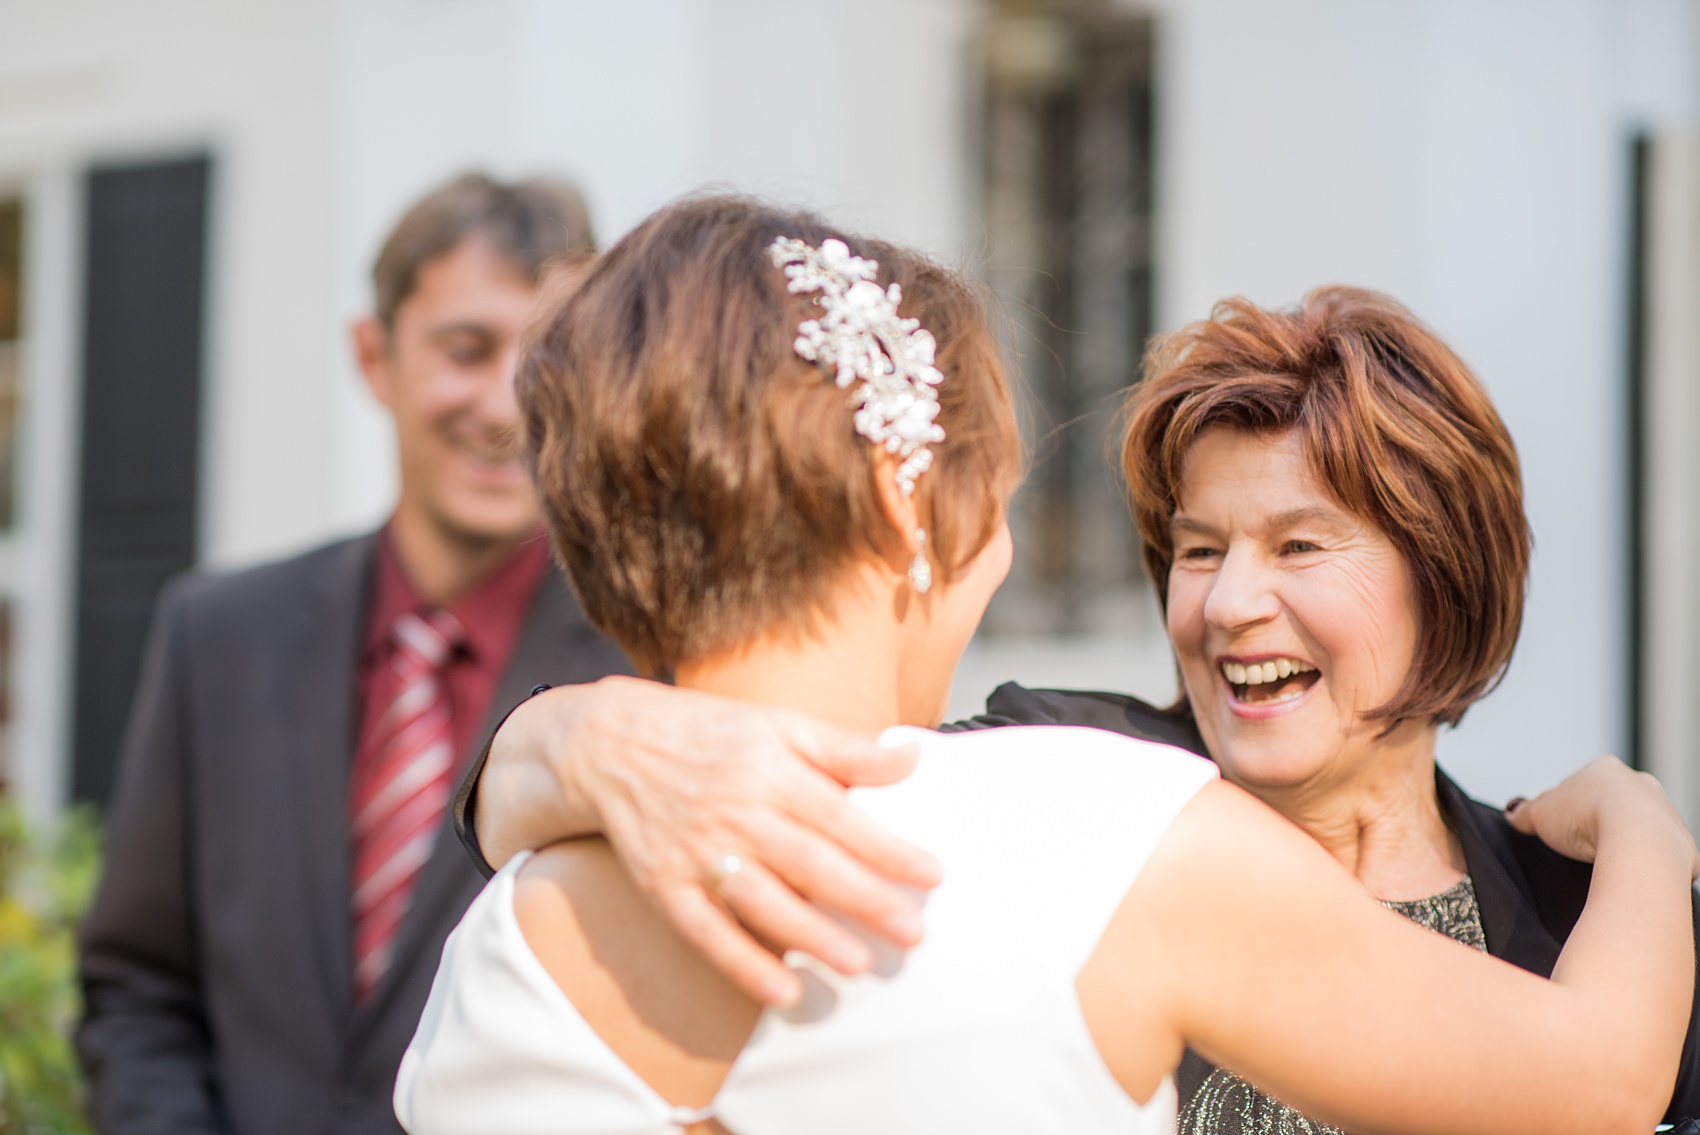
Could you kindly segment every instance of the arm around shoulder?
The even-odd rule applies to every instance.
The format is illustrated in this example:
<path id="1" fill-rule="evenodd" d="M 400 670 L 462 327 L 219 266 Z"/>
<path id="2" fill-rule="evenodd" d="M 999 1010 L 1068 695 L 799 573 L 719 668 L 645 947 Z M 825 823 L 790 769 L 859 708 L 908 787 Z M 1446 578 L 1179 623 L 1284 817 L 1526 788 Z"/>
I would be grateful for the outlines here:
<path id="1" fill-rule="evenodd" d="M 1129 893 L 1080 981 L 1082 1000 L 1104 1056 L 1133 1090 L 1154 1082 L 1155 1069 L 1140 1066 L 1133 1030 L 1160 1038 L 1161 1057 L 1172 1065 L 1183 1042 L 1305 1112 L 1357 1132 L 1646 1132 L 1658 1121 L 1674 1079 L 1694 972 L 1687 930 L 1692 856 L 1649 807 L 1620 796 L 1601 822 L 1601 882 L 1550 983 L 1422 929 L 1371 901 L 1359 884 L 1307 836 L 1242 791 L 1220 783 L 1206 787 L 1182 813 Z"/>
<path id="2" fill-rule="evenodd" d="M 1471 801 L 1467 804 L 1478 813 L 1477 825 L 1490 828 L 1496 851 L 1509 867 L 1513 864 L 1541 923 L 1558 943 L 1567 940 L 1581 917 L 1590 889 L 1592 865 L 1562 855 L 1533 835 L 1519 832 L 1507 822 L 1500 810 Z M 1674 1124 L 1689 1118 L 1700 1119 L 1700 984 L 1696 985 L 1674 1093 L 1663 1122 Z M 1692 922 L 1696 959 L 1700 966 L 1700 892 L 1691 892 Z"/>
<path id="3" fill-rule="evenodd" d="M 749 930 L 784 948 L 804 949 L 847 973 L 865 968 L 870 958 L 861 940 L 811 904 L 827 906 L 904 945 L 920 936 L 915 902 L 901 885 L 929 887 L 938 879 L 932 858 L 878 828 L 846 800 L 845 785 L 890 783 L 908 774 L 915 761 L 914 749 L 892 749 L 793 712 L 743 703 L 630 677 L 608 677 L 590 685 L 546 690 L 517 707 L 495 734 L 479 780 L 462 787 L 460 809 L 487 866 L 500 866 L 522 851 L 589 834 L 603 834 L 635 882 L 681 935 L 754 998 L 783 1005 L 799 994 L 797 979 Z M 709 895 L 707 881 L 728 854 L 757 867 L 766 881 Z"/>
<path id="4" fill-rule="evenodd" d="M 223 1132 L 226 1128 L 217 1103 L 210 1041 L 195 960 L 192 902 L 188 889 L 189 794 L 183 703 L 186 693 L 182 626 L 193 595 L 194 580 L 182 578 L 169 586 L 158 604 L 120 758 L 117 784 L 109 810 L 103 876 L 80 938 L 80 968 L 86 1009 L 76 1035 L 76 1047 L 91 1087 L 90 1110 L 98 1128 L 109 1135 L 167 1131 L 184 1135 Z"/>
<path id="5" fill-rule="evenodd" d="M 1687 1033 L 1683 1046 L 1675 1092 L 1664 1118 L 1665 1123 L 1677 1123 L 1684 1119 L 1700 1119 L 1700 981 L 1697 981 L 1691 1005 Z M 1700 970 L 1700 891 L 1691 891 L 1697 970 Z"/>

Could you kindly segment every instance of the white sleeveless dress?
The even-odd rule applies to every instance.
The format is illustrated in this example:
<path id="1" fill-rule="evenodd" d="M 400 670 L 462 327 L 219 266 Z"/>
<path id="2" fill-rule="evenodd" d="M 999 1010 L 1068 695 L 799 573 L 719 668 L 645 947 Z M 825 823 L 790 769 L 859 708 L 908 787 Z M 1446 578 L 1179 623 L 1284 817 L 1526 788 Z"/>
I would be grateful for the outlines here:
<path id="1" fill-rule="evenodd" d="M 512 861 L 489 883 L 446 944 L 437 978 L 395 1086 L 395 1112 L 410 1135 L 671 1135 L 711 1115 L 735 1135 L 940 1135 L 945 1132 L 1172 1135 L 1177 1101 L 1169 1078 L 1143 1106 L 1127 1096 L 1102 1062 L 1085 1025 L 1073 984 L 1121 900 L 1181 808 L 1216 774 L 1214 765 L 1182 751 L 1086 728 L 1014 727 L 948 735 L 901 727 L 882 734 L 882 744 L 921 743 L 919 768 L 899 786 L 854 791 L 855 803 L 891 831 L 932 851 L 944 865 L 944 882 L 926 898 L 924 943 L 907 952 L 876 943 L 875 972 L 847 979 L 801 955 L 787 960 L 804 975 L 806 995 L 798 1009 L 764 1014 L 710 1107 L 701 1111 L 671 1107 L 614 1054 L 584 1021 L 529 950 L 513 913 L 513 881 L 524 857 Z"/>

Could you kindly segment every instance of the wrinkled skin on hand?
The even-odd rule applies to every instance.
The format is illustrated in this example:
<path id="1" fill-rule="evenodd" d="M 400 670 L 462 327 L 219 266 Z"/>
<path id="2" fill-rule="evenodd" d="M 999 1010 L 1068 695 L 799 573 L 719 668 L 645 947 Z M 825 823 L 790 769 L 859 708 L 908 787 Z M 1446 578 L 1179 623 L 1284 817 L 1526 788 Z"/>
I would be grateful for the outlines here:
<path id="1" fill-rule="evenodd" d="M 1693 875 L 1700 878 L 1700 855 L 1677 810 L 1656 778 L 1647 773 L 1633 771 L 1615 756 L 1598 757 L 1552 789 L 1529 801 L 1514 800 L 1506 809 L 1508 821 L 1521 832 L 1536 836 L 1559 853 L 1583 862 L 1595 861 L 1601 817 L 1607 809 L 1618 807 L 1641 808 L 1651 823 L 1662 823 L 1670 829 L 1673 839 L 1682 840 L 1694 861 Z"/>
<path id="2" fill-rule="evenodd" d="M 940 869 L 932 857 L 881 830 L 846 800 L 847 786 L 889 784 L 909 774 L 917 757 L 913 747 L 882 749 L 872 740 L 796 714 L 624 677 L 543 692 L 515 710 L 496 736 L 480 783 L 474 824 L 488 861 L 497 867 L 519 851 L 598 832 L 610 842 L 624 867 L 680 934 L 751 996 L 764 1004 L 789 1005 L 800 995 L 800 983 L 779 957 L 798 948 L 849 975 L 872 963 L 868 943 L 822 912 L 825 907 L 904 947 L 919 941 L 922 926 L 912 889 L 936 885 Z M 729 854 L 739 857 L 741 868 L 717 880 L 716 871 Z"/>

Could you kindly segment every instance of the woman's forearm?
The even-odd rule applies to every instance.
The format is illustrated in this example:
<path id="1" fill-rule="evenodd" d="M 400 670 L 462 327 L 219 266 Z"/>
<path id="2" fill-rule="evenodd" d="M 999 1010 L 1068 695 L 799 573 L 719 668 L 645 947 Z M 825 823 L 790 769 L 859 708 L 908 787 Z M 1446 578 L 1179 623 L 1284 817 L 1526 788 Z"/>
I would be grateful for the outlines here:
<path id="1" fill-rule="evenodd" d="M 1692 1003 L 1692 982 L 1695 962 L 1691 906 L 1670 901 L 1670 895 L 1684 892 L 1692 880 L 1693 849 L 1647 799 L 1628 798 L 1602 808 L 1597 853 L 1587 904 L 1552 973 L 1553 982 L 1572 988 L 1588 1001 L 1603 1029 L 1615 1029 L 1622 1041 L 1609 1047 L 1620 1056 L 1620 1075 L 1643 1080 L 1649 1099 L 1658 1102 L 1661 1113 L 1674 1082 Z M 1668 998 L 1669 974 L 1684 971 L 1689 975 L 1688 996 Z"/>
<path id="2" fill-rule="evenodd" d="M 499 867 L 519 852 L 590 834 L 605 835 L 629 874 L 670 920 L 678 933 L 751 995 L 766 1003 L 794 1000 L 798 981 L 749 931 L 773 946 L 803 950 L 848 973 L 865 968 L 871 956 L 859 936 L 821 912 L 826 907 L 903 946 L 919 940 L 919 910 L 909 888 L 936 884 L 939 869 L 932 857 L 879 829 L 847 801 L 846 785 L 890 783 L 908 774 L 916 758 L 913 749 L 893 749 L 795 713 L 765 708 L 633 678 L 611 676 L 590 685 L 546 690 L 515 709 L 493 739 L 469 817 L 480 849 L 491 867 Z M 729 884 L 715 882 L 717 867 L 732 855 L 750 867 Z"/>
<path id="3" fill-rule="evenodd" d="M 1349 1130 L 1413 1133 L 1438 1130 L 1499 1135 L 1513 1131 L 1642 1135 L 1667 1107 L 1687 1019 L 1694 968 L 1688 913 L 1694 846 L 1668 809 L 1651 796 L 1637 805 L 1620 791 L 1631 772 L 1618 766 L 1588 777 L 1612 799 L 1596 813 L 1586 790 L 1588 811 L 1537 800 L 1543 837 L 1583 814 L 1591 853 L 1597 825 L 1601 861 L 1587 912 L 1552 983 L 1471 951 L 1377 907 L 1316 844 L 1225 787 L 1202 792 L 1176 822 L 1138 882 L 1150 904 L 1129 904 L 1127 950 L 1120 979 L 1127 987 L 1116 1021 L 1173 995 L 1182 1036 L 1194 1049 L 1304 1112 Z M 1154 957 L 1140 955 L 1152 925 L 1165 927 Z"/>
<path id="4" fill-rule="evenodd" d="M 514 709 L 493 738 L 479 782 L 472 819 L 479 846 L 491 867 L 498 869 L 520 851 L 537 849 L 561 840 L 600 832 L 603 827 L 594 807 L 577 779 L 580 769 L 572 742 L 573 725 L 580 716 L 578 712 L 590 687 L 566 686 L 543 691 Z"/>

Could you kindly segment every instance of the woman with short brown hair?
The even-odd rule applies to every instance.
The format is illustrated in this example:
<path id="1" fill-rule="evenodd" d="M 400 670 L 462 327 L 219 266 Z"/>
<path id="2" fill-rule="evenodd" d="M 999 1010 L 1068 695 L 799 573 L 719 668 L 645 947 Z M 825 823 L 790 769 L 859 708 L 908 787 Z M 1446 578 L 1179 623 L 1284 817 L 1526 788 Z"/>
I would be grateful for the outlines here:
<path id="1" fill-rule="evenodd" d="M 1450 945 L 1379 909 L 1312 843 L 1189 754 L 1092 730 L 1010 729 L 938 734 L 952 670 L 1010 561 L 1003 511 L 1013 484 L 1012 411 L 991 337 L 971 288 L 916 254 L 741 199 L 708 198 L 663 209 L 607 253 L 530 352 L 519 390 L 552 537 L 591 618 L 644 663 L 690 689 L 808 713 L 922 755 L 910 778 L 857 799 L 873 818 L 939 850 L 948 875 L 929 901 L 928 938 L 908 951 L 875 951 L 872 973 L 847 978 L 797 958 L 807 995 L 788 1012 L 768 1011 L 707 966 L 644 901 L 631 873 L 600 839 L 572 841 L 509 862 L 457 928 L 396 1088 L 397 1112 L 414 1135 L 717 1132 L 1169 1132 L 1174 1122 L 1173 1065 L 1191 1042 L 1339 1121 L 1392 1132 L 1642 1131 L 1653 1122 L 1687 1016 L 1671 999 L 1688 988 L 1687 893 L 1698 856 L 1655 784 L 1604 760 L 1520 812 L 1519 823 L 1600 855 L 1594 892 L 1553 984 Z M 721 898 L 777 885 L 765 867 L 723 855 L 709 883 Z"/>
<path id="2" fill-rule="evenodd" d="M 1267 310 L 1242 299 L 1225 300 L 1205 319 L 1154 341 L 1146 359 L 1144 381 L 1131 392 L 1121 462 L 1148 572 L 1165 607 L 1176 554 L 1173 520 L 1185 461 L 1200 437 L 1216 427 L 1254 435 L 1286 434 L 1300 445 L 1306 468 L 1339 506 L 1385 533 L 1411 571 L 1418 628 L 1416 652 L 1399 692 L 1371 715 L 1389 724 L 1416 718 L 1455 726 L 1470 704 L 1491 690 L 1511 659 L 1521 624 L 1531 548 L 1518 460 L 1512 438 L 1479 382 L 1460 358 L 1405 308 L 1386 295 L 1358 288 L 1330 287 L 1314 290 L 1292 311 Z"/>
<path id="3" fill-rule="evenodd" d="M 1530 548 L 1516 450 L 1483 388 L 1455 353 L 1395 300 L 1363 289 L 1322 288 L 1286 312 L 1235 300 L 1152 345 L 1145 382 L 1131 393 L 1123 462 L 1148 567 L 1164 605 L 1184 681 L 1180 705 L 1161 711 L 1125 695 L 1000 687 L 983 716 L 954 727 L 1048 724 L 1086 725 L 1208 752 L 1228 776 L 1310 832 L 1375 895 L 1424 924 L 1543 977 L 1551 974 L 1590 888 L 1590 870 L 1513 829 L 1499 809 L 1471 800 L 1434 762 L 1435 733 L 1492 689 L 1511 657 L 1520 625 Z M 843 944 L 833 930 L 775 916 L 803 896 L 829 902 L 898 942 L 915 933 L 901 906 L 846 850 L 885 873 L 925 885 L 925 859 L 874 834 L 829 790 L 816 766 L 847 779 L 856 743 L 809 723 L 626 681 L 555 693 L 522 710 L 495 752 L 495 801 L 478 822 L 497 848 L 526 846 L 561 831 L 610 826 L 617 844 L 640 848 L 644 887 L 671 909 L 697 892 L 701 858 L 727 846 L 770 866 L 788 886 L 732 901 L 731 910 L 752 925 L 807 928 L 778 940 L 824 954 Z M 1227 1074 L 1191 1057 L 1179 1076 L 1190 1133 L 1305 1130 L 1307 1121 Z M 788 987 L 714 910 L 683 925 L 702 951 L 766 1000 L 781 1001 Z M 1688 1032 L 1665 1119 L 1700 1115 L 1700 1014 L 1690 1006 Z M 690 811 L 669 803 L 688 790 Z"/>
<path id="4" fill-rule="evenodd" d="M 1225 777 L 1258 796 L 1313 836 L 1386 905 L 1450 937 L 1546 975 L 1586 885 L 1585 871 L 1512 831 L 1496 809 L 1469 800 L 1435 764 L 1435 737 L 1495 685 L 1511 658 L 1521 622 L 1530 548 L 1516 448 L 1484 389 L 1460 358 L 1395 300 L 1360 288 L 1318 288 L 1291 310 L 1274 312 L 1238 298 L 1151 345 L 1144 382 L 1130 394 L 1122 458 L 1134 516 L 1181 670 L 1184 705 Z M 1191 1135 L 1328 1130 L 1195 1058 L 1183 1071 L 1183 1131 Z M 1698 1110 L 1691 1041 L 1672 1105 L 1672 1118 Z"/>

